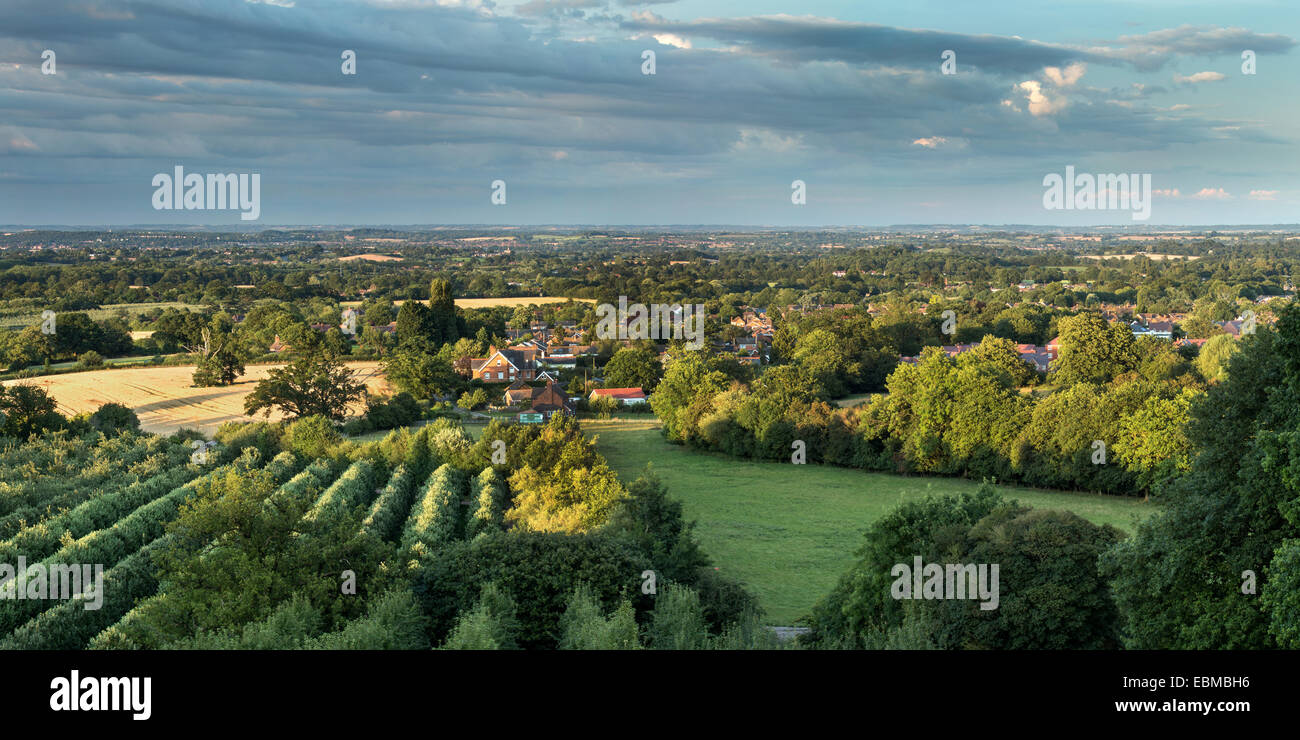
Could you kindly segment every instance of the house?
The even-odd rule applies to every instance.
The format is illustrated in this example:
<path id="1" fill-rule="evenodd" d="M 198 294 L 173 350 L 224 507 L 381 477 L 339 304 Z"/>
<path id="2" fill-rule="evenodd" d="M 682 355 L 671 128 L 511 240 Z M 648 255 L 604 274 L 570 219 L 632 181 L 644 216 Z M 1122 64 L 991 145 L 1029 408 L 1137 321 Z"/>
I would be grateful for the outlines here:
<path id="1" fill-rule="evenodd" d="M 546 420 L 558 413 L 568 416 L 574 415 L 574 408 L 572 404 L 555 383 L 548 383 L 545 388 L 541 389 L 532 398 L 532 412 L 541 413 Z"/>
<path id="2" fill-rule="evenodd" d="M 1050 364 L 1055 357 L 1054 352 L 1036 348 L 1029 350 L 1021 350 L 1019 353 L 1021 359 L 1029 363 L 1039 372 L 1049 372 Z"/>
<path id="3" fill-rule="evenodd" d="M 540 390 L 528 385 L 522 380 L 516 380 L 503 392 L 503 400 L 506 406 L 511 406 L 516 405 L 526 401 L 531 401 L 535 393 Z"/>
<path id="4" fill-rule="evenodd" d="M 278 334 L 276 334 L 273 343 L 268 347 L 270 353 L 280 353 L 290 351 L 291 349 L 290 345 L 282 341 Z"/>
<path id="5" fill-rule="evenodd" d="M 534 380 L 537 376 L 537 350 L 498 350 L 496 346 L 487 347 L 487 358 L 483 360 L 473 359 L 469 361 L 470 376 L 485 382 L 512 382 L 518 380 Z"/>
<path id="6" fill-rule="evenodd" d="M 590 400 L 595 400 L 602 397 L 610 398 L 627 405 L 638 405 L 646 402 L 647 396 L 641 388 L 606 388 L 593 390 L 590 395 Z"/>
<path id="7" fill-rule="evenodd" d="M 1228 334 L 1237 338 L 1241 338 L 1244 321 L 1240 318 L 1232 321 L 1220 322 L 1213 322 L 1223 329 Z"/>
<path id="8" fill-rule="evenodd" d="M 1129 323 L 1129 327 L 1135 337 L 1151 337 L 1168 340 L 1172 338 L 1172 324 L 1157 322 L 1153 322 L 1153 326 L 1146 326 L 1136 321 Z"/>
<path id="9" fill-rule="evenodd" d="M 470 361 L 471 377 L 488 382 L 513 382 L 517 380 L 531 381 L 535 379 L 536 369 L 536 352 L 531 350 L 522 350 L 500 349 L 490 346 L 488 358 L 480 360 L 475 358 Z"/>
<path id="10" fill-rule="evenodd" d="M 551 383 L 559 382 L 559 379 L 557 375 L 548 370 L 544 370 L 538 374 L 536 379 L 539 381 L 544 381 Z"/>
<path id="11" fill-rule="evenodd" d="M 539 356 L 546 356 L 548 349 L 548 343 L 543 339 L 535 337 L 534 338 L 520 342 L 509 347 L 509 349 L 517 351 L 529 351 L 534 352 Z"/>

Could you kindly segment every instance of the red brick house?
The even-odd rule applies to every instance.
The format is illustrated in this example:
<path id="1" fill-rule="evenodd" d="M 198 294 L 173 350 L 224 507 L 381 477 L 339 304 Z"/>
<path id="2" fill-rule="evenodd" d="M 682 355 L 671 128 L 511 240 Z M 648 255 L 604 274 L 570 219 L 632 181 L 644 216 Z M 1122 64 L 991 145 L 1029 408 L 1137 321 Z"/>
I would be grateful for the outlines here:
<path id="1" fill-rule="evenodd" d="M 535 351 L 525 350 L 498 349 L 494 346 L 489 348 L 490 352 L 486 359 L 470 359 L 470 377 L 491 383 L 507 382 L 511 383 L 517 380 L 529 381 L 535 379 L 537 366 Z"/>
<path id="2" fill-rule="evenodd" d="M 544 418 L 549 419 L 557 413 L 569 416 L 574 415 L 574 408 L 567 398 L 554 383 L 548 383 L 546 387 L 535 394 L 532 403 L 532 412 L 543 414 Z"/>

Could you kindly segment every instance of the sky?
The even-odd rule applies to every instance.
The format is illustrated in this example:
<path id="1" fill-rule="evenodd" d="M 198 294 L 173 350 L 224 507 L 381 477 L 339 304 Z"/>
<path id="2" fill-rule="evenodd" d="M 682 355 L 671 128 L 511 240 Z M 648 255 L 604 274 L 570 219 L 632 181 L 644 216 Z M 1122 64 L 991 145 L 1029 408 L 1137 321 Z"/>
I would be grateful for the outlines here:
<path id="1" fill-rule="evenodd" d="M 1118 2 L 825 1 L 587 0 L 4 0 L 0 5 L 0 225 L 265 224 L 276 225 L 491 224 L 842 226 L 907 224 L 1172 225 L 1297 223 L 1300 203 L 1300 4 L 1292 2 Z M 187 173 L 259 175 L 258 219 L 250 224 L 237 209 L 159 209 L 158 179 L 179 166 Z M 1150 218 L 1136 221 L 1133 208 L 1070 210 L 1045 207 L 1046 178 L 1081 174 L 1150 176 Z M 345 74 L 345 51 L 354 53 L 355 74 Z"/>

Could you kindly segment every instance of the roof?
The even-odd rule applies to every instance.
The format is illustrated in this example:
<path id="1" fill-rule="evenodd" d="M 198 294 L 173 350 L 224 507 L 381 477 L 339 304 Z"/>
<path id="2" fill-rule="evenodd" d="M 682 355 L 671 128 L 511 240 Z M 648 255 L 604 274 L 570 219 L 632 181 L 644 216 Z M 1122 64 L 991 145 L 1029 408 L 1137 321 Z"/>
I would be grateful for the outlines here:
<path id="1" fill-rule="evenodd" d="M 556 388 L 554 383 L 548 383 L 546 387 L 533 396 L 532 410 L 542 412 L 564 410 L 570 410 L 571 406 L 565 396 Z"/>
<path id="2" fill-rule="evenodd" d="M 604 397 L 610 397 L 618 400 L 637 399 L 645 399 L 646 395 L 641 388 L 607 388 L 605 389 L 596 389 L 591 392 L 591 398 Z"/>

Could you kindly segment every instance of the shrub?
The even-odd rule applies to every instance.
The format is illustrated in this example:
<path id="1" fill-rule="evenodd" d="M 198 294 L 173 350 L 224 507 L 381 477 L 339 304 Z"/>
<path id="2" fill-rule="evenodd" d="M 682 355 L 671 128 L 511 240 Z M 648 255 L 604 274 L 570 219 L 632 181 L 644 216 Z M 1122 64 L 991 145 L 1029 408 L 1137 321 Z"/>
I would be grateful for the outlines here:
<path id="1" fill-rule="evenodd" d="M 429 548 L 437 548 L 457 538 L 462 530 L 460 519 L 460 501 L 464 495 L 465 475 L 448 464 L 443 464 L 431 475 L 415 507 L 408 519 L 402 540 L 402 548 L 409 549 L 420 543 Z"/>
<path id="2" fill-rule="evenodd" d="M 310 459 L 326 456 L 332 448 L 342 440 L 342 436 L 331 421 L 323 416 L 316 415 L 301 418 L 289 425 L 285 437 L 285 442 L 289 449 Z"/>
<path id="3" fill-rule="evenodd" d="M 89 417 L 89 425 L 107 436 L 111 436 L 122 431 L 138 432 L 140 428 L 140 423 L 136 414 L 129 408 L 122 404 L 116 403 L 107 403 L 102 405 Z"/>
<path id="4" fill-rule="evenodd" d="M 78 364 L 84 368 L 97 368 L 104 366 L 104 358 L 100 353 L 94 350 L 88 350 L 78 356 Z"/>

